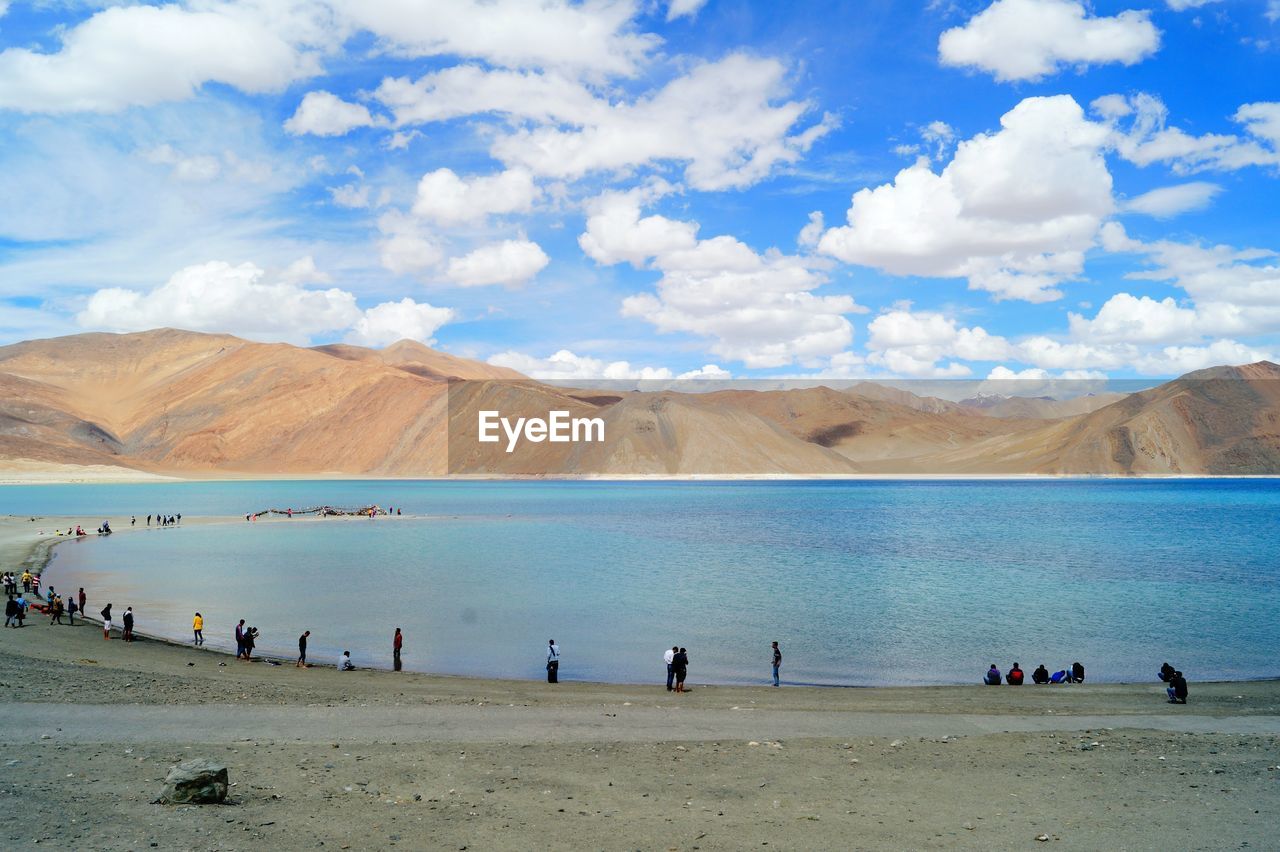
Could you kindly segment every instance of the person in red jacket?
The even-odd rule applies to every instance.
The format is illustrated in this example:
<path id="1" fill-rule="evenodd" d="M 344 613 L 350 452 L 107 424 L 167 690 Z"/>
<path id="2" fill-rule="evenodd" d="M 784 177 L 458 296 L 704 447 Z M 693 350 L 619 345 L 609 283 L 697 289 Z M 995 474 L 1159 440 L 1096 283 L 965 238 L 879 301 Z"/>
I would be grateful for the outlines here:
<path id="1" fill-rule="evenodd" d="M 398 672 L 402 670 L 401 654 L 403 642 L 403 638 L 400 627 L 396 627 L 393 641 L 393 669 Z"/>
<path id="2" fill-rule="evenodd" d="M 1006 683 L 1009 685 L 1022 685 L 1024 681 L 1024 674 L 1019 665 L 1016 661 L 1012 668 L 1006 675 Z"/>

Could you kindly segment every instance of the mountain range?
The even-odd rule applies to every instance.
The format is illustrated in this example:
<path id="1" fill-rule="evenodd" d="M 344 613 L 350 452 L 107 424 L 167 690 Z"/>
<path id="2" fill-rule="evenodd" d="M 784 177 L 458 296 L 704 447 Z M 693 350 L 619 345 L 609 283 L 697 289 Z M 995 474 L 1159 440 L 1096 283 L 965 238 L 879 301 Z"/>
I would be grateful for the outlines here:
<path id="1" fill-rule="evenodd" d="M 539 382 L 513 371 L 402 341 L 380 350 L 338 344 L 314 347 L 248 341 L 232 336 L 165 329 L 133 334 L 86 334 L 0 346 L 0 467 L 100 466 L 180 476 L 287 475 L 439 476 L 453 474 L 570 476 L 574 475 L 1145 474 L 1280 474 L 1280 367 L 1269 362 L 1206 369 L 1133 394 L 1106 393 L 1061 400 L 1048 397 L 980 396 L 955 402 L 876 383 L 769 390 L 713 389 L 706 391 L 573 389 Z M 477 440 L 477 416 L 484 409 L 511 417 L 545 417 L 552 409 L 604 422 L 604 441 L 590 443 L 527 443 L 517 452 Z"/>

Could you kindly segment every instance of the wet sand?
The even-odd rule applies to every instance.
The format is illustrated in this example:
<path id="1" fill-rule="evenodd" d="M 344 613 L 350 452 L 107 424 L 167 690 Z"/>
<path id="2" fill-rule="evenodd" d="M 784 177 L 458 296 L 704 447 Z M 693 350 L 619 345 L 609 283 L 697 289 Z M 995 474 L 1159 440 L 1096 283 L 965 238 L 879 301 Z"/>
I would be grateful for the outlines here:
<path id="1" fill-rule="evenodd" d="M 35 614 L 22 630 L 0 630 L 0 797 L 13 817 L 0 826 L 0 848 L 77 844 L 100 848 L 255 849 L 267 848 L 590 849 L 1026 849 L 1274 848 L 1274 816 L 1280 809 L 1280 682 L 1194 684 L 1188 706 L 1168 705 L 1160 683 L 1017 688 L 955 687 L 844 689 L 699 686 L 684 696 L 666 693 L 655 671 L 655 686 L 505 681 L 241 662 L 219 653 L 153 641 L 103 641 L 98 625 L 52 626 Z M 169 765 L 197 755 L 227 762 L 234 785 L 229 805 L 172 807 L 150 804 Z M 40 557 L 39 523 L 0 520 L 0 559 L 5 567 Z"/>

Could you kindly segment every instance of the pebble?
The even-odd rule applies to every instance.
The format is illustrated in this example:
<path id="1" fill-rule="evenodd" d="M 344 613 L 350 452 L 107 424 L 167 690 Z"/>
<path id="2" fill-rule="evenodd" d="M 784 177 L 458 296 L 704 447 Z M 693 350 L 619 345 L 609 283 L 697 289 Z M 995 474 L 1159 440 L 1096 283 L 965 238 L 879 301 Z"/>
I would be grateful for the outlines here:
<path id="1" fill-rule="evenodd" d="M 1035 840 L 1042 842 L 1046 842 L 1050 839 L 1047 834 L 1041 833 L 1035 837 Z"/>

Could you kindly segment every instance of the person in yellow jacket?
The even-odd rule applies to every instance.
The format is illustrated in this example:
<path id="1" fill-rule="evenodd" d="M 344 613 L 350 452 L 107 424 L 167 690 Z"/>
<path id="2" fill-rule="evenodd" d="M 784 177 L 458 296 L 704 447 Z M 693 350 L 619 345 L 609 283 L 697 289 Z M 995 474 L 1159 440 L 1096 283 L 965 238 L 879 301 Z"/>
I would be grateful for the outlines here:
<path id="1" fill-rule="evenodd" d="M 203 630 L 203 618 L 200 612 L 196 612 L 193 619 L 194 645 L 199 646 L 204 645 Z"/>
<path id="2" fill-rule="evenodd" d="M 24 570 L 21 579 L 24 593 L 31 591 L 31 587 L 33 576 L 29 570 Z"/>

